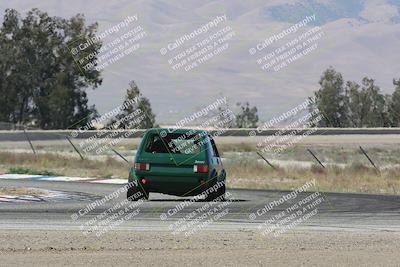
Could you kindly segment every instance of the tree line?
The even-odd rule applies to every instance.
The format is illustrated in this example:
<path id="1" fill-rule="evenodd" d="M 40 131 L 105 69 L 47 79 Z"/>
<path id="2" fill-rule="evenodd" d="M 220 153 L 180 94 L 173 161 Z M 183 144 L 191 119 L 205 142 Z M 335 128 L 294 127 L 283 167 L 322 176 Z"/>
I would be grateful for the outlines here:
<path id="1" fill-rule="evenodd" d="M 97 55 L 102 47 L 101 41 L 93 41 L 98 27 L 97 23 L 86 25 L 84 14 L 78 14 L 68 19 L 50 16 L 45 12 L 35 9 L 29 10 L 24 18 L 14 9 L 6 9 L 0 29 L 0 96 L 0 122 L 15 125 L 29 126 L 44 129 L 74 129 L 88 125 L 90 121 L 100 116 L 95 106 L 89 106 L 86 89 L 96 89 L 102 82 L 101 74 L 96 68 L 97 56 L 90 58 L 89 68 L 83 68 L 76 63 L 76 58 L 83 57 L 88 54 Z M 146 115 L 138 127 L 147 128 L 155 126 L 155 117 L 149 100 L 142 96 L 137 85 L 132 81 L 123 102 L 139 97 L 137 104 L 123 109 L 118 115 L 105 126 L 107 127 L 137 109 L 143 110 Z M 257 107 L 249 107 L 249 103 L 239 104 L 240 112 L 237 118 L 237 127 L 255 127 L 258 120 Z M 91 45 L 85 50 L 85 54 L 71 54 L 70 48 L 75 44 L 77 39 L 83 43 L 87 40 L 91 40 Z M 118 128 L 127 128 L 127 124 L 119 123 Z"/>
<path id="2" fill-rule="evenodd" d="M 23 18 L 15 9 L 6 9 L 0 31 L 0 122 L 37 127 L 43 129 L 73 129 L 86 125 L 99 115 L 94 105 L 89 106 L 86 90 L 95 89 L 102 83 L 101 73 L 96 70 L 97 56 L 91 57 L 91 68 L 80 68 L 69 48 L 78 40 L 93 40 L 98 27 L 97 22 L 86 26 L 85 15 L 79 14 L 68 19 L 53 17 L 37 9 L 31 9 Z M 310 112 L 317 110 L 323 115 L 317 126 L 324 127 L 400 127 L 400 80 L 393 79 L 394 91 L 392 95 L 384 95 L 373 79 L 366 77 L 359 83 L 352 81 L 344 81 L 341 73 L 330 66 L 322 75 L 319 81 L 320 88 L 314 93 L 314 102 L 310 107 Z M 148 115 L 139 127 L 148 128 L 156 125 L 155 118 L 149 99 L 141 96 L 138 86 L 132 81 L 126 92 L 125 101 L 140 96 L 140 101 L 134 106 L 121 111 L 116 120 L 132 112 L 138 107 Z M 258 109 L 247 102 L 237 104 L 235 120 L 229 127 L 246 128 L 255 128 L 259 122 Z M 97 55 L 102 46 L 101 41 L 92 41 L 92 45 L 75 56 L 86 56 L 82 53 Z M 122 122 L 118 127 L 127 128 Z"/>
<path id="3" fill-rule="evenodd" d="M 331 66 L 322 75 L 319 81 L 320 88 L 314 94 L 314 104 L 310 106 L 310 112 L 318 109 L 323 118 L 318 122 L 318 126 L 325 127 L 353 127 L 357 128 L 374 127 L 400 127 L 400 80 L 393 79 L 394 92 L 391 95 L 382 93 L 380 87 L 376 85 L 374 79 L 366 77 L 362 79 L 360 84 L 354 81 L 344 81 L 342 74 L 338 72 Z"/>
<path id="4" fill-rule="evenodd" d="M 94 68 L 84 70 L 75 64 L 74 60 L 68 48 L 77 38 L 84 40 L 93 37 L 98 27 L 97 23 L 86 25 L 84 16 L 79 14 L 69 19 L 48 16 L 50 15 L 37 9 L 31 9 L 23 18 L 15 9 L 6 9 L 0 31 L 0 121 L 7 122 L 14 124 L 31 125 L 44 129 L 65 129 L 72 125 L 78 127 L 87 123 L 96 112 L 95 107 L 88 105 L 88 98 L 85 90 L 89 88 L 97 88 L 102 82 L 99 72 Z M 87 50 L 93 52 L 99 51 L 101 43 L 95 43 Z"/>

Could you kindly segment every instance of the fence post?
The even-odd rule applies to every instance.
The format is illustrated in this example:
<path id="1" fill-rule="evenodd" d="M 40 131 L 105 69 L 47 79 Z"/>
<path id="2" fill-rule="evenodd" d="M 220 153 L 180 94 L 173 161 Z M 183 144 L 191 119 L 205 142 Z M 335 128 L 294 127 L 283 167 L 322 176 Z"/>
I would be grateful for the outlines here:
<path id="1" fill-rule="evenodd" d="M 271 167 L 274 169 L 276 169 L 266 158 L 261 155 L 262 154 L 257 151 L 256 153 Z"/>
<path id="2" fill-rule="evenodd" d="M 23 130 L 24 134 L 27 139 L 34 154 L 36 155 L 36 152 L 30 139 L 25 129 L 25 127 Z"/>
<path id="3" fill-rule="evenodd" d="M 112 148 L 110 148 L 111 150 L 125 161 L 129 164 L 129 161 L 123 156 L 115 150 Z"/>
<path id="4" fill-rule="evenodd" d="M 377 167 L 372 160 L 368 155 L 366 151 L 360 146 L 359 147 L 361 151 L 366 157 L 372 165 L 377 171 L 379 171 L 379 167 L 378 169 Z"/>
<path id="5" fill-rule="evenodd" d="M 310 149 L 307 149 L 307 150 L 314 158 L 324 169 L 325 167 L 322 163 Z"/>
<path id="6" fill-rule="evenodd" d="M 65 136 L 66 138 L 72 146 L 74 149 L 79 155 L 82 161 L 84 159 L 82 155 L 79 151 L 71 141 L 69 137 L 67 136 Z"/>

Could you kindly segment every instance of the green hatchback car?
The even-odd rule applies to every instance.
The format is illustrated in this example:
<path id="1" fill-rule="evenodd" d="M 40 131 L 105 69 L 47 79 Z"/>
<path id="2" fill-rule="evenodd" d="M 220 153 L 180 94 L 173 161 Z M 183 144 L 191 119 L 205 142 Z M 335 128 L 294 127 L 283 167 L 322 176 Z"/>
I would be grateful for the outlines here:
<path id="1" fill-rule="evenodd" d="M 137 200 L 139 196 L 148 199 L 150 192 L 154 192 L 180 196 L 194 196 L 202 194 L 207 201 L 216 200 L 223 200 L 225 193 L 225 185 L 226 173 L 221 161 L 217 148 L 213 139 L 206 131 L 189 129 L 173 129 L 153 128 L 146 131 L 138 148 L 133 168 L 129 171 L 129 187 L 127 193 L 128 200 Z"/>

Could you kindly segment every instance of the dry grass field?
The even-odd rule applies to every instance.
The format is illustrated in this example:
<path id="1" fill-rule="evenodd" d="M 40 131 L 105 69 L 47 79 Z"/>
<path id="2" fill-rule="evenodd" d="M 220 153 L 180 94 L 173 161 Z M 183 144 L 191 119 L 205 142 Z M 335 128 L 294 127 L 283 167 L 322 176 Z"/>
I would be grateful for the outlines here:
<path id="1" fill-rule="evenodd" d="M 271 168 L 266 162 L 257 155 L 258 145 L 266 137 L 217 137 L 216 142 L 228 174 L 227 184 L 229 188 L 274 189 L 289 190 L 313 179 L 317 182 L 318 190 L 336 192 L 348 192 L 390 194 L 400 194 L 400 137 L 396 135 L 332 135 L 330 136 L 309 136 L 278 154 L 267 151 L 262 152 L 263 156 L 271 162 L 275 168 Z M 81 159 L 68 142 L 64 141 L 37 141 L 33 142 L 37 155 L 33 155 L 27 142 L 0 142 L 0 173 L 24 173 L 46 175 L 59 175 L 100 178 L 126 178 L 131 164 L 126 163 L 109 149 L 104 149 L 101 154 L 91 153 L 87 154 L 83 153 L 85 159 Z M 140 142 L 140 138 L 123 139 L 112 147 L 132 162 L 137 147 Z M 379 170 L 374 168 L 365 155 L 361 153 L 360 146 L 364 148 Z M 325 166 L 323 169 L 306 149 L 311 149 Z M 84 140 L 76 139 L 72 141 L 78 149 Z"/>
<path id="2" fill-rule="evenodd" d="M 280 160 L 270 160 L 276 168 L 272 168 L 253 152 L 224 152 L 223 157 L 224 165 L 228 174 L 227 181 L 227 187 L 232 188 L 265 189 L 272 189 L 289 190 L 302 185 L 306 182 L 315 179 L 319 191 L 391 194 L 400 194 L 400 167 L 392 163 L 392 154 L 385 156 L 392 165 L 378 171 L 364 161 L 358 159 L 362 159 L 362 155 L 358 155 L 357 160 L 350 160 L 346 163 L 338 164 L 327 164 L 325 169 L 313 162 L 308 154 L 308 161 L 295 161 L 289 154 L 281 155 Z M 49 152 L 36 154 L 26 153 L 0 152 L 0 173 L 23 173 L 45 175 L 57 175 L 104 178 L 126 178 L 131 165 L 115 157 L 105 156 L 98 159 L 86 159 L 82 160 L 78 157 L 65 156 Z"/>
<path id="3" fill-rule="evenodd" d="M 42 196 L 47 194 L 47 192 L 43 190 L 27 188 L 11 188 L 7 187 L 7 188 L 0 187 L 0 196 L 5 196 L 3 195 L 12 196 L 19 196 L 23 195 L 36 196 L 40 195 Z"/>

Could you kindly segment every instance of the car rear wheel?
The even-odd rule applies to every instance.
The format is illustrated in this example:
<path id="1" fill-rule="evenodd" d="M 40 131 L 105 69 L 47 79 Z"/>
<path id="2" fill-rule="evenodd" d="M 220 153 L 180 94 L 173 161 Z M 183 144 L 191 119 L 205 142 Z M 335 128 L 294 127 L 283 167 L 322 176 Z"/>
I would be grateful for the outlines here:
<path id="1" fill-rule="evenodd" d="M 213 201 L 215 198 L 216 193 L 214 192 L 210 193 L 208 193 L 205 198 L 205 201 Z"/>
<path id="2" fill-rule="evenodd" d="M 224 186 L 219 187 L 216 192 L 208 193 L 210 194 L 206 195 L 205 201 L 212 201 L 218 199 L 218 201 L 224 201 L 225 199 L 225 195 L 226 187 L 224 182 L 223 185 Z"/>
<path id="3" fill-rule="evenodd" d="M 149 197 L 149 193 L 147 192 L 143 192 L 140 190 L 135 189 L 137 188 L 128 188 L 127 193 L 127 199 L 130 201 L 137 201 L 141 199 L 146 199 L 147 201 Z M 139 193 L 140 191 L 140 195 Z"/>
<path id="4" fill-rule="evenodd" d="M 225 195 L 226 189 L 225 182 L 222 187 L 221 185 L 221 187 L 217 189 L 216 195 L 216 199 L 217 197 L 219 201 L 224 201 L 225 199 Z"/>

